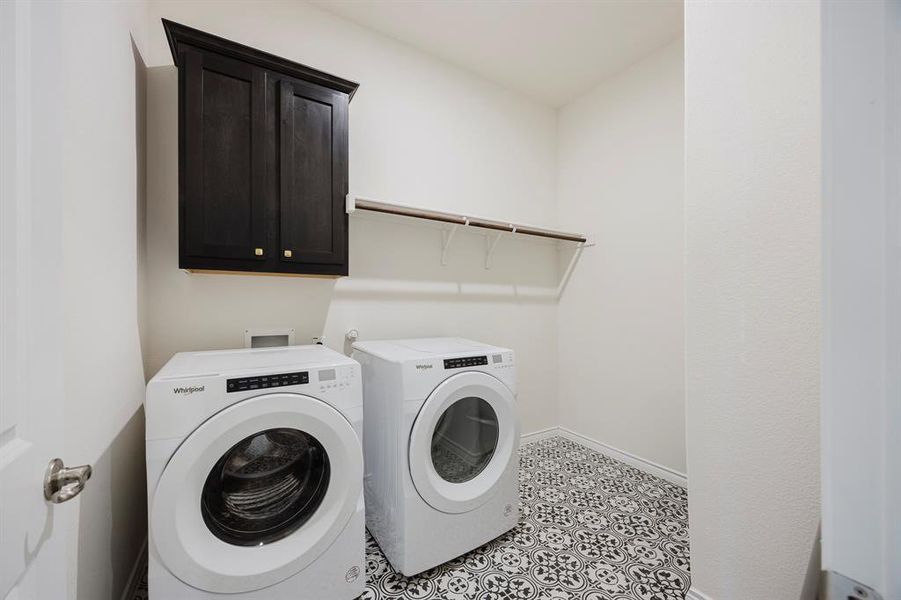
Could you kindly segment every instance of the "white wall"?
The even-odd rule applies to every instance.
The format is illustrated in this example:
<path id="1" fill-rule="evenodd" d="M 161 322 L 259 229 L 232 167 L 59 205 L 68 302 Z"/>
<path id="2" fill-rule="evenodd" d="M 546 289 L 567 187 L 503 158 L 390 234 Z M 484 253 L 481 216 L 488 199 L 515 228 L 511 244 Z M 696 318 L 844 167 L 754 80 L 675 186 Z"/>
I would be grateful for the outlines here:
<path id="1" fill-rule="evenodd" d="M 62 172 L 45 172 L 44 177 L 59 178 L 62 195 L 62 303 L 65 309 L 61 342 L 63 346 L 65 393 L 60 401 L 65 417 L 67 465 L 91 463 L 95 471 L 85 491 L 73 503 L 60 506 L 63 511 L 78 511 L 77 525 L 70 534 L 68 597 L 96 600 L 120 597 L 146 536 L 143 415 L 144 381 L 140 332 L 139 290 L 143 257 L 144 138 L 144 65 L 140 54 L 146 26 L 145 3 L 80 2 L 59 4 L 62 36 L 59 70 L 38 76 L 57 79 L 55 104 L 61 124 L 57 140 L 62 159 Z"/>
<path id="2" fill-rule="evenodd" d="M 641 60 L 562 109 L 559 116 L 558 159 L 558 209 L 561 226 L 588 232 L 596 246 L 584 250 L 559 304 L 559 383 L 560 421 L 562 426 L 678 472 L 685 472 L 684 400 L 683 173 L 683 44 L 680 38 Z"/>
<path id="3" fill-rule="evenodd" d="M 885 599 L 901 597 L 901 442 L 897 433 L 901 425 L 901 323 L 897 308 L 901 303 L 901 177 L 897 166 L 901 160 L 901 33 L 901 2 L 883 0 L 865 3 L 842 1 L 823 4 L 823 265 L 824 275 L 822 406 L 822 511 L 823 569 L 836 572 L 875 588 Z"/>
<path id="4" fill-rule="evenodd" d="M 299 344 L 325 332 L 327 345 L 344 350 L 343 332 L 354 326 L 364 339 L 432 335 L 460 335 L 516 349 L 521 385 L 520 407 L 526 432 L 556 424 L 556 301 L 552 294 L 559 280 L 555 247 L 538 241 L 503 240 L 498 247 L 496 265 L 490 272 L 483 268 L 484 235 L 458 234 L 447 268 L 440 265 L 440 231 L 422 223 L 351 217 L 350 277 L 338 280 L 185 274 L 177 270 L 177 80 L 159 18 L 169 18 L 359 82 L 361 86 L 350 105 L 350 190 L 362 196 L 552 226 L 555 216 L 555 111 L 302 2 L 267 2 L 264 10 L 253 9 L 253 2 L 152 2 L 149 32 L 148 129 L 148 297 L 150 341 L 146 367 L 152 374 L 176 351 L 242 346 L 246 327 L 288 326 L 296 329 Z"/>
<path id="5" fill-rule="evenodd" d="M 715 599 L 758 598 L 797 600 L 804 586 L 819 521 L 820 184 L 820 2 L 741 2 L 721 3 L 687 2 L 685 17 L 685 64 L 686 380 L 687 454 L 693 588 Z"/>

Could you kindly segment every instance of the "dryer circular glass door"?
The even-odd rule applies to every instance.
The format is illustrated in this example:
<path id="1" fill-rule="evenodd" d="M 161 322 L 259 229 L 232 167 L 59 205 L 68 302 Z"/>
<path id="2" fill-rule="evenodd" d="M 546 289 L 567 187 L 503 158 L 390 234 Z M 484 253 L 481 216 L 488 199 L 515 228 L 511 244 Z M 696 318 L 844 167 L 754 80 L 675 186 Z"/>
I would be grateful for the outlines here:
<path id="1" fill-rule="evenodd" d="M 519 427 L 513 393 L 496 378 L 481 372 L 464 372 L 452 376 L 441 383 L 427 398 L 413 424 L 410 440 L 409 457 L 411 477 L 420 496 L 433 507 L 446 513 L 459 513 L 472 510 L 483 504 L 494 495 L 505 471 L 517 458 Z"/>
<path id="2" fill-rule="evenodd" d="M 264 588 L 290 577 L 311 564 L 334 542 L 356 509 L 362 490 L 363 462 L 360 442 L 350 423 L 336 409 L 313 397 L 285 393 L 256 396 L 218 412 L 189 435 L 178 448 L 162 473 L 151 502 L 153 543 L 161 560 L 175 576 L 195 588 L 216 593 L 242 593 Z"/>

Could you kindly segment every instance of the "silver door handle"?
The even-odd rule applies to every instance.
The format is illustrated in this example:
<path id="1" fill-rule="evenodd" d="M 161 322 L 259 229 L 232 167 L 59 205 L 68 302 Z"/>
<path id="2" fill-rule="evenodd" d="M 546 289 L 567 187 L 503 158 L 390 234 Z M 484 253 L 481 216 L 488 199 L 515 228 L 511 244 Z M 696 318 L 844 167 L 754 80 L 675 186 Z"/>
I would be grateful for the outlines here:
<path id="1" fill-rule="evenodd" d="M 70 468 L 65 467 L 62 459 L 54 458 L 48 465 L 44 481 L 44 496 L 46 500 L 56 504 L 66 502 L 81 493 L 92 474 L 92 468 L 89 464 Z"/>

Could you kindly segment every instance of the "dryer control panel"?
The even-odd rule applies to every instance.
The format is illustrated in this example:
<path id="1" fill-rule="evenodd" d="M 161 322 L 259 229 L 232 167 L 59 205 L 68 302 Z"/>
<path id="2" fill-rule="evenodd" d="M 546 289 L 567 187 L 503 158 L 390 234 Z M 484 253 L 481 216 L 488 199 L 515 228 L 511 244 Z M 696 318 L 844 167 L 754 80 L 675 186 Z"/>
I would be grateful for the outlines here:
<path id="1" fill-rule="evenodd" d="M 309 383 L 309 372 L 298 372 L 277 374 L 227 379 L 227 393 L 252 390 L 305 384 Z"/>

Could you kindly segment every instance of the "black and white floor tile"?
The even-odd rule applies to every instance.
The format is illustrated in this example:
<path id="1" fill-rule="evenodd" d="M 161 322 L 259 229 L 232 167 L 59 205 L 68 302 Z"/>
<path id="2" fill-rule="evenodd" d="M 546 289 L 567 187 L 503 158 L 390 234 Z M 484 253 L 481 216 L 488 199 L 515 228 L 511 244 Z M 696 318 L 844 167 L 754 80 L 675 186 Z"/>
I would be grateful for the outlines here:
<path id="1" fill-rule="evenodd" d="M 136 587 L 132 596 L 132 600 L 149 600 L 148 579 L 146 564 L 140 578 L 136 583 Z"/>
<path id="2" fill-rule="evenodd" d="M 415 577 L 406 578 L 394 572 L 371 537 L 367 543 L 367 588 L 364 600 L 452 599 L 456 600 L 682 600 L 689 587 L 687 499 L 685 489 L 614 460 L 567 439 L 554 437 L 521 446 L 521 520 L 514 530 L 464 556 Z"/>
<path id="3" fill-rule="evenodd" d="M 682 600 L 689 589 L 690 579 L 686 490 L 561 437 L 553 437 L 523 445 L 520 452 L 521 522 L 514 530 L 465 555 L 415 577 L 406 578 L 393 570 L 371 537 L 367 535 L 367 588 L 362 600 Z M 133 600 L 146 600 L 146 577 Z"/>

